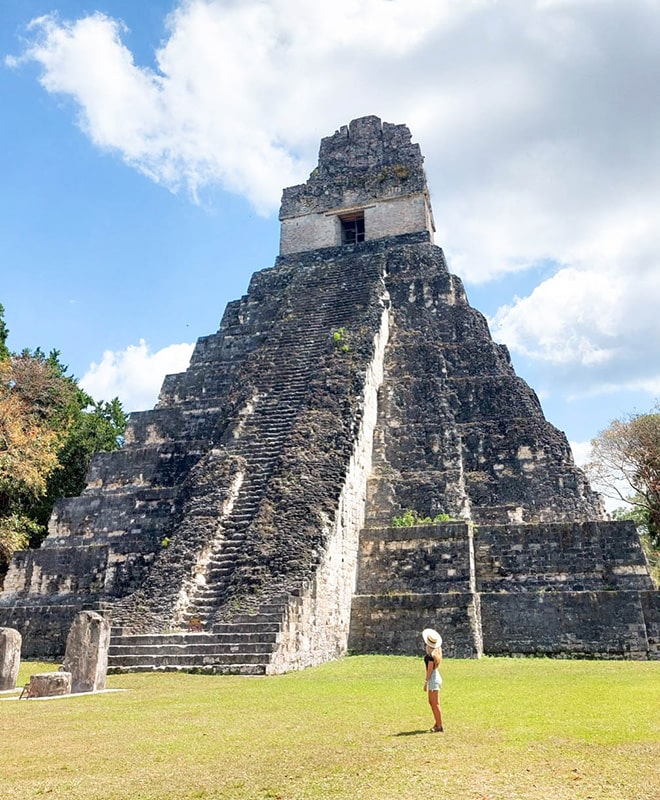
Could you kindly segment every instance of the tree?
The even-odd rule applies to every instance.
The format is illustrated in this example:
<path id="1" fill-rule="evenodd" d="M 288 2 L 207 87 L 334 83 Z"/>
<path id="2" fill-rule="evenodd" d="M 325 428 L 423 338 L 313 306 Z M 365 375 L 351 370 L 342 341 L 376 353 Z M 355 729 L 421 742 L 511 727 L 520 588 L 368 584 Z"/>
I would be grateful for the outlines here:
<path id="1" fill-rule="evenodd" d="M 34 517 L 39 526 L 39 530 L 33 532 L 30 538 L 30 546 L 34 547 L 40 544 L 46 533 L 47 524 L 56 501 L 61 498 L 79 495 L 85 487 L 87 471 L 94 453 L 117 450 L 121 443 L 127 420 L 120 401 L 116 398 L 109 402 L 96 402 L 83 393 L 80 402 L 84 399 L 89 401 L 85 407 L 79 408 L 68 430 L 67 435 L 58 451 L 58 463 L 48 478 L 46 491 L 40 503 L 35 506 Z"/>
<path id="2" fill-rule="evenodd" d="M 12 551 L 26 545 L 29 538 L 35 531 L 35 524 L 29 512 L 34 503 L 46 493 L 48 478 L 58 464 L 57 454 L 63 440 L 62 421 L 69 399 L 51 365 L 44 359 L 23 355 L 0 360 L 0 568 L 8 560 Z"/>
<path id="3" fill-rule="evenodd" d="M 4 320 L 4 308 L 2 304 L 0 304 L 0 361 L 8 359 L 10 355 L 10 353 L 7 347 L 6 342 L 8 337 L 9 331 Z"/>
<path id="4" fill-rule="evenodd" d="M 48 519 L 58 498 L 80 494 L 85 485 L 85 475 L 93 454 L 102 450 L 115 450 L 119 445 L 126 426 L 126 417 L 117 398 L 110 402 L 97 402 L 81 389 L 59 359 L 59 351 L 53 351 L 47 356 L 39 349 L 4 356 L 0 346 L 0 579 L 4 573 L 12 553 L 27 546 L 38 546 L 46 535 Z M 5 344 L 6 333 L 0 308 L 0 345 Z"/>
<path id="5" fill-rule="evenodd" d="M 591 478 L 606 496 L 624 501 L 638 511 L 637 519 L 647 524 L 649 539 L 655 547 L 660 546 L 660 403 L 649 413 L 632 415 L 622 420 L 615 420 L 592 441 L 592 460 L 586 467 Z"/>

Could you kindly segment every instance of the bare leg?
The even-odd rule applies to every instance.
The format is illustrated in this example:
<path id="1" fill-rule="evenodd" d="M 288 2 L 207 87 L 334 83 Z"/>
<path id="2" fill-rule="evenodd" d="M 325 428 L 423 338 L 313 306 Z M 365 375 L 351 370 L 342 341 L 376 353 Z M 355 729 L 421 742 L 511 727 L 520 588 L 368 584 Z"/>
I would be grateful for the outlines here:
<path id="1" fill-rule="evenodd" d="M 439 699 L 439 689 L 434 691 L 428 691 L 428 701 L 433 713 L 435 722 L 435 730 L 439 732 L 443 730 L 440 704 Z"/>

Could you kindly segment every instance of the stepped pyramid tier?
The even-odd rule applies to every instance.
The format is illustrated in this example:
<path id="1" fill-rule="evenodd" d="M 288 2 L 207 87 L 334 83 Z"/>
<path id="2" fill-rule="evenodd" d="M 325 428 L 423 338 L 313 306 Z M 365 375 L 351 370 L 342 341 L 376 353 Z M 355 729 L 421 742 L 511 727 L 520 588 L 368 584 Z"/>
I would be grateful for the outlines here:
<path id="1" fill-rule="evenodd" d="M 21 630 L 25 656 L 59 656 L 71 621 L 80 608 L 99 609 L 113 621 L 110 669 L 185 669 L 262 674 L 314 665 L 347 652 L 417 652 L 419 631 L 430 624 L 442 630 L 447 656 L 478 656 L 483 652 L 644 658 L 658 656 L 659 601 L 633 526 L 606 521 L 600 501 L 574 463 L 565 435 L 546 421 L 535 393 L 515 373 L 506 348 L 492 341 L 485 318 L 470 306 L 460 279 L 449 273 L 442 250 L 433 243 L 433 221 L 421 153 L 406 127 L 366 116 L 322 140 L 318 166 L 305 184 L 283 190 L 281 251 L 273 267 L 254 274 L 245 297 L 228 305 L 217 333 L 198 340 L 187 372 L 166 377 L 155 409 L 131 415 L 123 450 L 94 458 L 83 495 L 57 504 L 42 549 L 15 554 L 0 599 L 0 624 Z M 407 529 L 392 528 L 392 518 L 410 508 L 425 517 L 448 514 L 450 521 Z"/>

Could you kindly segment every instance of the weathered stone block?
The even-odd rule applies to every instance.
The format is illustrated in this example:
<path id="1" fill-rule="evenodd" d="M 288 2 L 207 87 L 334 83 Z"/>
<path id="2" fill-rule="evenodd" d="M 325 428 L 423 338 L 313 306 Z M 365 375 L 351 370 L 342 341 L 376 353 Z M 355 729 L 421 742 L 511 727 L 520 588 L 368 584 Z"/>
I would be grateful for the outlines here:
<path id="1" fill-rule="evenodd" d="M 389 594 L 463 592 L 471 592 L 471 542 L 467 524 L 459 522 L 398 528 L 364 529 L 360 539 L 360 556 L 356 588 L 357 594 Z"/>
<path id="2" fill-rule="evenodd" d="M 549 655 L 553 656 L 644 659 L 648 657 L 646 630 L 641 593 L 636 591 L 562 592 L 529 591 L 523 592 L 481 593 L 481 613 L 484 647 L 484 652 L 494 655 Z"/>
<path id="3" fill-rule="evenodd" d="M 106 680 L 110 637 L 110 624 L 102 615 L 91 611 L 83 611 L 76 616 L 68 636 L 63 668 L 71 674 L 71 689 L 72 693 L 92 692 L 104 689 Z"/>
<path id="4" fill-rule="evenodd" d="M 20 664 L 21 646 L 22 639 L 21 635 L 17 630 L 10 628 L 0 628 L 0 691 L 5 691 L 15 689 Z"/>
<path id="5" fill-rule="evenodd" d="M 477 595 L 445 593 L 440 594 L 366 595 L 356 595 L 353 599 L 349 645 L 349 650 L 360 653 L 384 653 L 388 654 L 423 655 L 423 648 L 420 643 L 422 629 L 432 626 L 443 635 L 443 653 L 445 657 L 466 658 L 478 657 L 482 654 Z"/>
<path id="6" fill-rule="evenodd" d="M 653 588 L 639 539 L 632 523 L 605 521 L 582 523 L 479 525 L 475 540 L 475 551 L 477 590 L 483 592 L 518 592 L 538 589 L 575 591 L 629 589 L 649 590 Z"/>
<path id="7" fill-rule="evenodd" d="M 28 698 L 34 698 L 60 696 L 66 695 L 71 693 L 71 673 L 63 671 L 43 673 L 34 674 L 30 678 L 29 691 Z"/>

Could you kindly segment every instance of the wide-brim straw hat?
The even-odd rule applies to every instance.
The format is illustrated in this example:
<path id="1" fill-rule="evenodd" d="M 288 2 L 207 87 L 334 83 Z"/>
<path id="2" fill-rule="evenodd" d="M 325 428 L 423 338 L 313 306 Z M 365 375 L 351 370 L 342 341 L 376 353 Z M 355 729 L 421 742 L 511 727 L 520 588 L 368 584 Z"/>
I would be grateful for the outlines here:
<path id="1" fill-rule="evenodd" d="M 423 629 L 422 636 L 425 644 L 429 647 L 434 649 L 442 645 L 442 637 L 438 632 L 431 628 Z"/>

